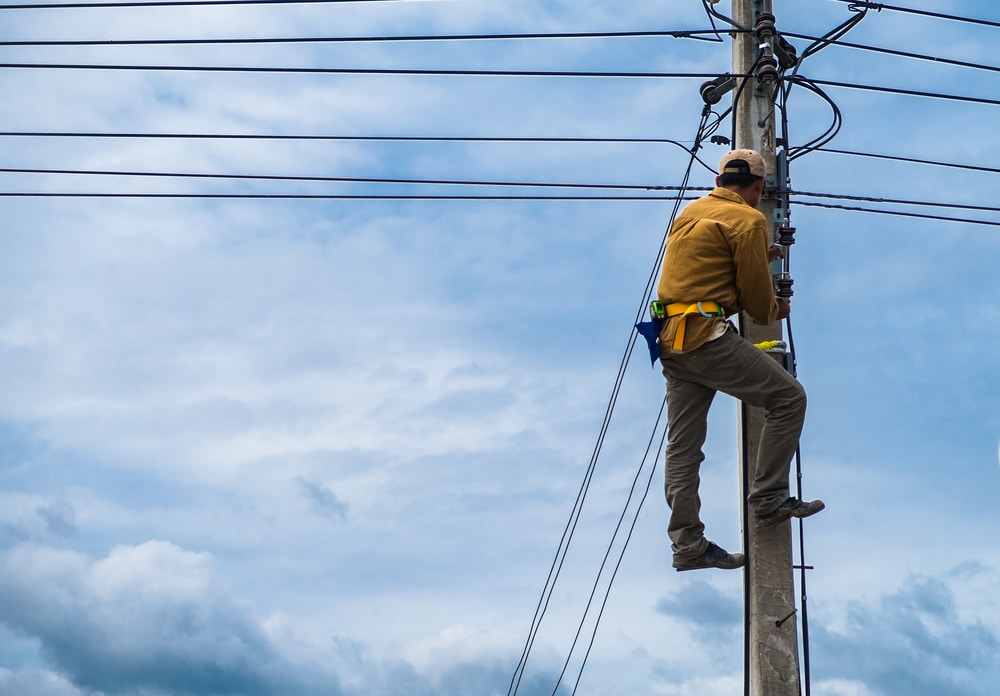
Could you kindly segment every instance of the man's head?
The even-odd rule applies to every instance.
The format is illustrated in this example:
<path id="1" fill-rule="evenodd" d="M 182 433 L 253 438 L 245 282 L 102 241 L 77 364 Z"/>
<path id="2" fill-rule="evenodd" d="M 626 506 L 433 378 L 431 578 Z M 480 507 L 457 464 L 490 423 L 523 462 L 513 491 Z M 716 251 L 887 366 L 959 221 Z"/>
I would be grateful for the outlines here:
<path id="1" fill-rule="evenodd" d="M 722 159 L 719 166 L 719 174 L 716 179 L 717 186 L 729 189 L 741 195 L 748 204 L 755 207 L 759 204 L 763 191 L 766 170 L 764 160 L 758 152 L 747 149 L 739 149 L 728 152 Z"/>

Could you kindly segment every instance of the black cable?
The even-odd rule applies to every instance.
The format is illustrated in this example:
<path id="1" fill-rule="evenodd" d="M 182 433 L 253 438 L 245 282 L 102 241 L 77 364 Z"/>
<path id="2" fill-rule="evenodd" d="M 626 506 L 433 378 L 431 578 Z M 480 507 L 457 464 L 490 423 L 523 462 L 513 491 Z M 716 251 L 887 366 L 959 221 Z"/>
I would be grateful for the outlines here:
<path id="1" fill-rule="evenodd" d="M 817 79 L 809 80 L 815 85 L 824 85 L 852 89 L 879 92 L 889 94 L 924 97 L 955 101 L 993 105 L 1000 105 L 1000 100 L 982 97 L 976 97 L 925 91 L 886 87 Z"/>
<path id="2" fill-rule="evenodd" d="M 532 33 L 520 34 L 472 34 L 338 37 L 293 37 L 170 39 L 36 40 L 0 41 L 0 46 L 17 47 L 131 46 L 190 45 L 252 45 L 267 44 L 401 42 L 434 42 L 500 40 L 583 39 L 672 37 L 714 41 L 703 37 L 704 34 L 714 34 L 713 30 L 665 30 L 659 31 L 595 32 Z"/>
<path id="3" fill-rule="evenodd" d="M 859 23 L 864 19 L 867 14 L 868 8 L 859 11 L 852 4 L 851 11 L 858 13 L 830 31 L 823 36 L 815 39 L 813 43 L 805 49 L 799 58 L 796 66 L 796 70 L 806 58 L 818 52 L 848 33 Z"/>
<path id="4" fill-rule="evenodd" d="M 599 202 L 620 201 L 624 202 L 645 201 L 656 202 L 680 200 L 695 200 L 691 197 L 665 196 L 636 196 L 518 195 L 505 194 L 489 195 L 431 194 L 417 195 L 385 194 L 287 194 L 253 193 L 242 194 L 226 193 L 112 193 L 78 192 L 9 192 L 0 192 L 0 198 L 68 198 L 135 199 L 221 199 L 244 200 L 372 200 L 429 201 L 433 200 L 518 201 L 592 201 Z"/>
<path id="5" fill-rule="evenodd" d="M 993 221 L 964 218 L 898 211 L 874 209 L 852 206 L 844 206 L 814 202 L 798 201 L 796 205 L 856 212 L 862 212 L 919 219 L 923 219 L 992 226 L 1000 226 L 1000 221 Z"/>
<path id="6" fill-rule="evenodd" d="M 585 71 L 478 70 L 385 68 L 382 69 L 255 66 L 140 65 L 129 64 L 0 63 L 0 69 L 83 70 L 112 71 L 238 73 L 319 74 L 344 75 L 442 76 L 479 77 L 610 78 L 678 78 L 709 79 L 719 75 L 711 73 L 605 72 Z"/>
<path id="7" fill-rule="evenodd" d="M 121 2 L 86 2 L 11 4 L 0 5 L 0 10 L 76 9 L 150 8 L 157 7 L 223 6 L 259 5 L 320 4 L 356 3 L 391 2 L 400 2 L 405 0 L 179 0 L 175 1 L 161 0 L 146 1 L 140 0 L 128 0 Z"/>
<path id="8" fill-rule="evenodd" d="M 585 665 L 592 649 L 600 622 L 608 602 L 610 591 L 621 565 L 625 551 L 632 536 L 639 518 L 639 514 L 648 496 L 653 478 L 657 470 L 656 464 L 661 458 L 667 433 L 665 426 L 661 431 L 660 440 L 658 446 L 654 452 L 654 458 L 642 497 L 639 502 L 610 579 L 593 628 L 590 638 L 571 696 L 575 696 L 578 689 Z M 666 397 L 664 397 L 641 465 L 634 478 L 629 497 L 630 501 L 637 482 L 647 459 L 661 420 L 666 406 Z"/>
<path id="9" fill-rule="evenodd" d="M 554 686 L 552 696 L 556 695 L 565 675 L 588 616 L 614 545 L 626 517 L 639 480 L 648 458 L 662 419 L 667 400 L 664 398 L 641 462 L 634 478 L 627 498 L 599 568 L 580 622 L 569 649 L 561 671 Z M 594 626 L 590 641 L 578 673 L 572 693 L 575 694 L 594 640 L 603 610 L 610 593 L 610 589 L 627 546 L 627 540 L 632 534 L 631 528 L 628 537 L 620 552 L 614 573 L 608 583 L 602 606 Z M 656 469 L 654 456 L 654 463 L 649 479 L 651 481 Z M 634 350 L 637 338 L 633 336 L 630 349 Z M 638 517 L 638 509 L 632 523 L 632 530 Z M 648 482 L 645 490 L 648 494 L 649 486 Z M 645 493 L 641 501 L 645 500 Z"/>
<path id="10" fill-rule="evenodd" d="M 687 187 L 656 185 L 542 182 L 506 181 L 493 181 L 367 177 L 349 177 L 306 175 L 274 175 L 165 172 L 108 170 L 39 169 L 0 167 L 0 173 L 62 175 L 102 176 L 148 178 L 183 178 L 233 180 L 357 183 L 425 185 L 515 187 L 604 189 L 617 190 L 672 191 L 695 190 L 708 190 L 708 187 Z"/>
<path id="11" fill-rule="evenodd" d="M 841 194 L 831 194 L 799 191 L 791 190 L 790 194 L 798 196 L 867 202 L 900 205 L 919 206 L 989 212 L 1000 212 L 1000 207 L 970 204 L 933 202 L 920 200 L 904 199 L 899 199 Z"/>
<path id="12" fill-rule="evenodd" d="M 906 51 L 837 40 L 825 40 L 825 44 L 905 58 L 933 62 L 939 64 L 995 72 L 1000 72 L 1000 66 L 987 65 L 983 64 Z M 815 38 L 809 35 L 782 31 L 782 36 L 809 40 Z"/>
<path id="13" fill-rule="evenodd" d="M 804 521 L 801 517 L 798 521 L 798 533 L 800 584 L 801 627 L 802 637 L 802 667 L 805 696 L 811 696 L 811 668 L 808 619 L 807 596 L 807 578 L 806 571 L 811 568 L 806 565 L 805 554 L 805 544 Z M 797 377 L 797 360 L 790 314 L 785 320 L 788 339 L 787 368 L 793 377 Z M 796 447 L 794 458 L 796 473 L 796 496 L 799 500 L 803 500 L 803 473 L 801 457 L 801 447 Z"/>
<path id="14" fill-rule="evenodd" d="M 522 680 L 532 648 L 547 610 L 557 581 L 560 574 L 588 492 L 611 420 L 614 409 L 636 341 L 636 335 L 630 331 L 630 339 L 619 365 L 619 369 L 591 457 L 567 524 L 564 529 L 531 623 L 529 634 L 518 663 L 514 670 L 508 690 L 508 696 L 516 696 Z M 554 687 L 557 691 L 566 669 L 565 665 Z M 567 657 L 567 664 L 572 655 L 572 649 Z M 697 148 L 692 149 L 692 160 Z M 674 208 L 675 214 L 679 205 L 679 201 Z M 586 612 L 580 624 L 586 620 Z"/>
<path id="15" fill-rule="evenodd" d="M 836 149 L 823 147 L 813 148 L 813 151 L 886 160 L 937 166 L 990 173 L 1000 173 L 1000 168 L 996 167 L 945 162 L 925 159 L 855 151 Z"/>
<path id="16" fill-rule="evenodd" d="M 714 9 L 713 4 L 710 0 L 703 0 L 703 6 L 710 19 L 717 18 L 721 20 L 736 30 L 742 32 L 751 33 L 752 30 L 739 24 L 731 18 L 724 15 Z M 714 21 L 712 23 L 714 27 Z"/>
<path id="17" fill-rule="evenodd" d="M 516 696 L 532 649 L 559 577 L 588 492 L 611 420 L 638 335 L 632 329 L 628 343 L 623 355 L 601 427 L 581 486 L 561 538 L 533 617 L 525 645 L 508 687 L 508 696 Z M 647 282 L 642 303 L 633 322 L 638 323 L 644 314 L 666 244 L 661 244 L 658 256 Z M 707 106 L 702 115 L 694 145 L 690 150 L 691 157 L 682 184 L 687 183 L 710 112 Z M 681 194 L 677 194 L 671 218 L 676 216 L 680 206 Z M 566 670 L 565 664 L 554 689 L 558 689 Z M 668 223 L 664 236 L 664 243 L 670 227 Z M 567 656 L 567 665 L 572 656 L 572 649 Z M 600 571 L 594 585 L 600 582 Z M 586 622 L 586 611 L 580 623 Z M 618 530 L 609 544 L 613 545 Z M 581 675 L 586 660 L 580 669 Z"/>
<path id="18" fill-rule="evenodd" d="M 298 193 L 116 192 L 0 191 L 0 197 L 84 198 L 281 199 L 427 200 L 524 200 L 573 201 L 680 201 L 693 199 L 682 195 L 659 196 L 598 195 L 432 194 L 308 194 Z M 410 179 L 268 175 L 231 175 L 125 172 L 94 172 L 67 170 L 30 170 L 0 168 L 0 173 L 17 173 L 96 174 L 159 177 L 184 177 L 247 180 L 260 180 L 429 185 L 604 189 L 618 190 L 622 189 L 656 191 L 707 191 L 710 187 L 678 186 L 653 186 L 610 184 L 583 184 L 577 183 Z M 995 213 L 1000 212 L 1000 207 L 996 206 L 810 192 L 787 190 L 791 196 L 823 198 L 894 205 L 919 206 Z M 992 223 L 945 216 L 924 215 L 899 211 L 849 207 L 798 200 L 799 205 L 956 221 Z"/>
<path id="19" fill-rule="evenodd" d="M 485 142 L 508 143 L 584 143 L 607 144 L 673 144 L 689 152 L 689 148 L 680 141 L 661 138 L 608 138 L 586 137 L 451 136 L 389 135 L 353 135 L 289 134 L 185 133 L 91 132 L 60 131 L 0 131 L 0 137 L 63 138 L 115 138 L 138 139 L 220 139 L 272 140 L 341 141 L 434 142 L 465 142 L 476 143 Z"/>
<path id="20" fill-rule="evenodd" d="M 934 18 L 974 24 L 991 27 L 1000 27 L 1000 22 L 993 21 L 916 9 L 896 6 L 860 0 L 837 0 L 848 3 L 854 6 L 874 9 L 881 13 L 884 10 L 888 10 Z"/>
<path id="21" fill-rule="evenodd" d="M 790 86 L 795 85 L 803 87 L 821 97 L 830 107 L 833 113 L 833 121 L 824 133 L 814 138 L 805 144 L 797 147 L 787 147 L 788 157 L 789 162 L 833 140 L 841 128 L 842 122 L 842 115 L 838 106 L 828 95 L 811 80 L 799 75 L 793 75 L 783 79 Z M 786 101 L 788 96 L 786 92 Z"/>
<path id="22" fill-rule="evenodd" d="M 636 524 L 640 510 L 647 497 L 653 476 L 657 469 L 656 465 L 666 437 L 666 428 L 664 428 L 645 490 L 636 510 L 628 533 L 622 546 L 612 575 L 608 582 L 602 603 L 595 622 L 588 646 L 579 669 L 572 694 L 575 695 L 592 648 L 600 622 L 610 594 L 611 587 L 619 569 Z M 678 197 L 665 230 L 658 252 L 646 284 L 642 302 L 638 309 L 633 323 L 637 323 L 643 317 L 655 290 L 656 279 L 665 253 L 666 238 L 671 228 L 672 223 L 680 209 L 680 198 Z M 712 113 L 710 108 L 707 104 L 704 109 L 689 161 L 682 182 L 682 186 L 687 186 L 695 159 L 695 155 L 706 135 L 708 120 Z M 645 452 L 623 510 L 623 518 L 634 495 L 635 487 L 648 456 L 666 405 L 665 396 Z M 618 535 L 621 519 L 608 545 L 608 555 Z M 595 582 L 595 591 L 604 569 L 603 562 Z M 580 625 L 581 630 L 590 608 L 589 601 Z M 633 335 L 633 349 L 638 335 Z M 572 647 L 567 662 L 572 654 Z"/>

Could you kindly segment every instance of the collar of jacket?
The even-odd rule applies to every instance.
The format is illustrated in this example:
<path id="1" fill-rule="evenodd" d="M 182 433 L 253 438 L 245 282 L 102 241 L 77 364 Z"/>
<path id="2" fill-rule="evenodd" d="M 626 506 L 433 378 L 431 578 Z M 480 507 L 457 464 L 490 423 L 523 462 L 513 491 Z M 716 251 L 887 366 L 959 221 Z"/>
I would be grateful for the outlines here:
<path id="1" fill-rule="evenodd" d="M 721 187 L 715 187 L 708 195 L 723 198 L 729 201 L 749 206 L 749 204 L 737 193 L 729 189 Z"/>

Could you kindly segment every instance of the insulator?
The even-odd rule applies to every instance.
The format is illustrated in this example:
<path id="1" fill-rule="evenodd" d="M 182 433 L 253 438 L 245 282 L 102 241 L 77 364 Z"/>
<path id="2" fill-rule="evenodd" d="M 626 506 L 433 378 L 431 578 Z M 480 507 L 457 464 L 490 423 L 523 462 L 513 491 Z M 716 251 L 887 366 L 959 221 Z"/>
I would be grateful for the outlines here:
<path id="1" fill-rule="evenodd" d="M 769 41 L 772 36 L 776 33 L 775 20 L 775 16 L 770 13 L 760 13 L 757 18 L 754 27 L 754 32 L 759 41 Z"/>
<path id="2" fill-rule="evenodd" d="M 778 227 L 776 231 L 776 236 L 777 238 L 776 243 L 781 246 L 792 246 L 795 242 L 795 238 L 796 228 L 789 226 L 783 226 Z"/>
<path id="3" fill-rule="evenodd" d="M 778 78 L 778 64 L 776 59 L 772 56 L 764 56 L 759 60 L 756 72 L 756 76 L 759 81 L 765 83 L 775 83 Z"/>
<path id="4" fill-rule="evenodd" d="M 792 289 L 794 281 L 787 273 L 783 273 L 775 280 L 777 288 L 775 293 L 778 298 L 785 299 L 790 299 L 794 293 Z"/>
<path id="5" fill-rule="evenodd" d="M 703 82 L 700 88 L 700 93 L 705 103 L 711 105 L 718 103 L 721 99 L 721 95 L 718 94 L 715 89 L 716 86 L 713 81 Z"/>
<path id="6" fill-rule="evenodd" d="M 787 70 L 794 67 L 798 62 L 797 50 L 795 46 L 786 40 L 779 34 L 778 39 L 774 44 L 774 52 L 778 59 L 781 70 Z"/>
<path id="7" fill-rule="evenodd" d="M 736 80 L 730 73 L 726 73 L 715 79 L 701 84 L 700 89 L 700 93 L 706 105 L 710 106 L 716 104 L 721 100 L 723 96 L 734 88 L 736 84 Z"/>

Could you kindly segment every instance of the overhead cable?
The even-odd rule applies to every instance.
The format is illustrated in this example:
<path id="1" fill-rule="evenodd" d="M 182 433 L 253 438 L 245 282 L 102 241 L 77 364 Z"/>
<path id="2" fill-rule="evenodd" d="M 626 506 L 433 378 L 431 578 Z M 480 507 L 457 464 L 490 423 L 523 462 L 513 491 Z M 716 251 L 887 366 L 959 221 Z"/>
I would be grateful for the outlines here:
<path id="1" fill-rule="evenodd" d="M 1000 72 L 1000 66 L 989 65 L 925 54 L 893 49 L 837 40 L 826 40 L 825 43 L 842 47 L 923 61 L 933 62 L 939 64 L 995 72 Z M 808 40 L 816 39 L 810 35 L 782 31 L 783 36 Z"/>
<path id="2" fill-rule="evenodd" d="M 955 163 L 902 156 L 881 154 L 821 147 L 816 147 L 814 151 L 836 154 L 894 161 L 952 168 L 990 173 L 1000 173 L 1000 168 L 977 165 Z"/>
<path id="3" fill-rule="evenodd" d="M 379 75 L 418 76 L 515 77 L 617 78 L 681 78 L 704 79 L 716 77 L 714 73 L 627 72 L 561 71 L 487 70 L 418 69 L 400 68 L 330 68 L 308 67 L 162 65 L 45 63 L 0 63 L 0 69 L 83 70 L 112 71 L 169 72 L 263 73 L 302 74 Z"/>
<path id="4" fill-rule="evenodd" d="M 867 8 L 861 9 L 855 5 L 851 5 L 850 10 L 856 14 L 833 29 L 829 31 L 823 36 L 815 39 L 811 45 L 804 49 L 795 70 L 806 58 L 818 52 L 851 31 L 856 26 L 867 16 Z"/>
<path id="5" fill-rule="evenodd" d="M 406 2 L 412 0 L 178 0 L 174 1 L 164 0 L 126 0 L 122 2 L 78 2 L 56 3 L 24 3 L 0 5 L 0 10 L 46 10 L 69 9 L 107 9 L 130 8 L 174 7 L 207 6 L 218 6 L 316 4 L 361 3 L 388 2 Z"/>
<path id="6" fill-rule="evenodd" d="M 868 2 L 861 0 L 836 0 L 847 3 L 853 6 L 875 9 L 879 12 L 886 10 L 928 17 L 991 27 L 1000 27 L 1000 22 L 950 14 L 890 5 L 882 3 Z"/>
<path id="7" fill-rule="evenodd" d="M 995 221 L 934 215 L 922 213 L 916 213 L 904 211 L 875 209 L 853 206 L 847 206 L 816 202 L 798 201 L 796 205 L 823 208 L 855 212 L 860 212 L 919 219 L 924 219 L 992 226 L 1000 226 L 1000 221 Z"/>
<path id="8" fill-rule="evenodd" d="M 673 144 L 688 150 L 682 141 L 662 138 L 632 138 L 568 137 L 476 136 L 396 135 L 287 134 L 235 133 L 166 133 L 144 132 L 89 132 L 67 131 L 0 131 L 0 137 L 79 138 L 177 139 L 206 139 L 295 140 L 418 142 L 521 143 L 584 143 L 607 144 L 653 144 L 664 143 Z"/>
<path id="9" fill-rule="evenodd" d="M 203 45 L 333 43 L 357 43 L 483 41 L 498 40 L 538 40 L 636 38 L 650 38 L 665 37 L 707 40 L 704 35 L 714 34 L 713 30 L 671 30 L 665 31 L 530 33 L 429 35 L 326 37 L 321 36 L 303 37 L 269 37 L 177 39 L 127 39 L 32 40 L 0 41 L 0 46 L 19 47 L 116 46 Z"/>
<path id="10" fill-rule="evenodd" d="M 0 63 L 0 69 L 81 70 L 113 71 L 250 73 L 357 75 L 428 76 L 580 78 L 657 79 L 711 79 L 719 76 L 711 73 L 559 71 L 419 69 L 395 68 L 329 68 L 307 67 L 160 65 L 37 63 Z M 893 94 L 933 98 L 991 105 L 1000 105 L 1000 100 L 982 97 L 968 96 L 817 79 L 810 79 L 812 84 Z M 734 77 L 747 78 L 751 75 L 734 75 Z"/>
<path id="11" fill-rule="evenodd" d="M 714 4 L 719 0 L 703 0 L 703 7 L 714 27 L 714 18 L 720 19 L 735 30 L 746 32 L 751 32 L 750 28 L 742 26 L 730 17 L 722 14 L 715 9 Z"/>
<path id="12" fill-rule="evenodd" d="M 521 684 L 530 655 L 548 607 L 572 540 L 588 493 L 622 384 L 636 344 L 637 335 L 630 331 L 609 402 L 585 475 L 561 538 L 533 618 L 522 654 L 512 676 L 508 690 L 508 696 L 516 696 Z M 610 541 L 571 647 L 552 693 L 557 694 L 577 644 L 611 553 L 636 490 L 640 475 L 646 464 L 663 412 L 661 407 L 653 432 L 628 496 L 621 516 Z M 645 490 L 634 514 L 632 524 L 623 543 L 611 577 L 606 583 L 604 598 L 597 616 L 589 644 L 583 657 L 572 693 L 576 693 L 615 577 L 623 557 L 656 468 L 654 463 Z M 705 134 L 711 113 L 707 105 L 702 115 L 682 184 L 688 183 L 696 153 Z M 633 323 L 640 321 L 644 314 L 664 249 L 661 243 L 659 254 L 649 276 L 644 296 Z M 670 220 L 674 218 L 679 210 L 683 194 L 677 193 Z M 657 452 L 663 447 L 661 439 Z"/>
<path id="13" fill-rule="evenodd" d="M 969 204 L 934 202 L 920 200 L 900 199 L 842 194 L 832 194 L 798 191 L 793 190 L 788 193 L 794 196 L 801 197 L 824 198 L 895 205 L 903 205 L 919 207 L 928 207 L 990 212 L 1000 212 L 1000 207 Z"/>
<path id="14" fill-rule="evenodd" d="M 444 179 L 428 179 L 302 175 L 232 174 L 185 172 L 156 172 L 150 171 L 20 168 L 0 167 L 0 174 L 22 174 L 161 178 L 184 178 L 226 180 L 251 180 L 274 181 L 394 184 L 466 186 L 565 188 L 661 191 L 684 190 L 711 190 L 707 187 L 702 187 L 629 184 L 574 183 L 505 181 L 498 180 L 488 181 Z"/>
<path id="15" fill-rule="evenodd" d="M 675 191 L 710 191 L 710 187 L 683 185 L 679 186 L 643 184 L 586 183 L 572 182 L 537 182 L 490 180 L 426 179 L 376 177 L 358 177 L 303 175 L 234 174 L 98 170 L 51 169 L 30 168 L 0 168 L 0 174 L 19 174 L 99 176 L 146 178 L 183 178 L 242 181 L 266 181 L 398 185 L 493 187 L 498 188 L 557 188 L 660 192 Z M 590 195 L 556 196 L 499 194 L 478 196 L 439 194 L 414 196 L 386 194 L 374 195 L 280 194 L 263 193 L 239 194 L 204 192 L 195 193 L 123 192 L 45 192 L 9 191 L 0 192 L 0 196 L 103 197 L 177 197 L 206 198 L 226 197 L 273 198 L 389 198 L 546 200 L 675 200 L 677 196 L 594 196 Z M 828 199 L 920 207 L 931 207 L 985 212 L 1000 212 L 1000 207 L 994 206 L 893 198 L 785 190 L 782 195 L 787 196 Z"/>
<path id="16" fill-rule="evenodd" d="M 63 192 L 41 191 L 0 191 L 0 198 L 34 198 L 155 199 L 222 199 L 245 200 L 403 200 L 502 201 L 594 201 L 598 202 L 621 201 L 625 202 L 644 201 L 655 201 L 694 200 L 694 197 L 621 195 L 615 196 L 589 195 L 526 195 L 504 194 L 316 194 L 290 193 L 215 193 L 135 192 Z"/>
<path id="17" fill-rule="evenodd" d="M 832 121 L 825 132 L 809 141 L 803 145 L 787 148 L 789 162 L 833 140 L 841 128 L 842 122 L 842 115 L 838 106 L 812 79 L 808 79 L 800 75 L 794 74 L 784 79 L 785 88 L 783 95 L 782 114 L 787 108 L 787 103 L 791 86 L 800 86 L 818 95 L 830 106 L 833 116 Z"/>
<path id="18" fill-rule="evenodd" d="M 1000 100 L 990 98 L 959 95 L 919 90 L 913 90 L 835 81 L 815 79 L 809 81 L 817 85 L 823 85 L 843 88 L 878 92 L 888 94 L 923 97 L 970 103 L 975 103 L 991 105 L 1000 105 Z"/>
<path id="19" fill-rule="evenodd" d="M 503 143 L 600 144 L 671 144 L 688 151 L 688 147 L 683 142 L 670 139 L 637 137 L 633 138 L 564 137 L 478 136 L 390 135 L 292 134 L 234 133 L 165 133 L 143 132 L 87 132 L 65 131 L 0 131 L 0 137 L 95 139 L 164 139 L 225 140 L 303 141 L 391 142 Z M 811 151 L 903 162 L 991 173 L 1000 173 L 1000 168 L 963 163 L 948 162 L 903 156 L 821 147 L 810 147 Z M 702 165 L 710 169 L 709 165 L 699 159 Z"/>

